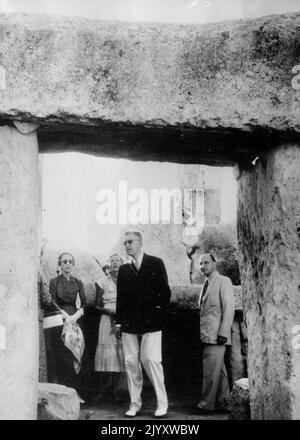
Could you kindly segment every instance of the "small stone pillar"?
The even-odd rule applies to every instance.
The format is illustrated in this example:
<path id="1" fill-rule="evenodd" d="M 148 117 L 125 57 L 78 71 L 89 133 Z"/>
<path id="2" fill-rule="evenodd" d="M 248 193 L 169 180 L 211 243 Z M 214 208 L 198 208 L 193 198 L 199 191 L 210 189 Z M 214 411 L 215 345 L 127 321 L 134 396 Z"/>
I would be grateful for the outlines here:
<path id="1" fill-rule="evenodd" d="M 258 159 L 251 169 L 243 170 L 238 177 L 238 217 L 237 222 L 240 253 L 241 275 L 248 334 L 248 370 L 252 419 L 300 419 L 300 149 L 298 145 L 284 145 L 270 150 L 266 157 Z"/>
<path id="2" fill-rule="evenodd" d="M 235 382 L 231 394 L 231 400 L 230 404 L 231 408 L 231 411 L 229 419 L 232 420 L 249 420 L 251 419 L 249 399 L 249 380 L 246 378 L 241 378 Z"/>
<path id="3" fill-rule="evenodd" d="M 4 420 L 13 419 L 36 419 L 37 407 L 38 365 L 38 336 L 37 291 L 38 233 L 39 222 L 38 145 L 36 133 L 21 134 L 15 127 L 1 126 L 0 131 L 0 391 L 0 419 Z"/>

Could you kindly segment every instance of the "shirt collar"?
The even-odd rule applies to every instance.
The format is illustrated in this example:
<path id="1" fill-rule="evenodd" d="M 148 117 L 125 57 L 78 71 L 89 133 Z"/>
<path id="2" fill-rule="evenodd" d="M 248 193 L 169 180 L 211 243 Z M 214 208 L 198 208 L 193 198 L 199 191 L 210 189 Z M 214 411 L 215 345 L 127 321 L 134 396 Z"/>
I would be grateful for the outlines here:
<path id="1" fill-rule="evenodd" d="M 144 254 L 144 253 L 142 250 L 141 252 L 137 258 L 135 260 L 132 256 L 132 259 L 135 265 L 137 263 L 140 268 L 141 266 L 142 261 Z"/>
<path id="2" fill-rule="evenodd" d="M 210 275 L 207 279 L 208 283 L 209 283 L 213 280 L 217 273 L 217 270 L 216 270 L 211 274 Z"/>
<path id="3" fill-rule="evenodd" d="M 71 281 L 70 282 L 72 281 L 73 283 L 74 278 L 71 274 L 70 277 L 70 279 L 68 280 L 66 276 L 62 273 L 60 276 L 60 277 L 66 281 Z"/>

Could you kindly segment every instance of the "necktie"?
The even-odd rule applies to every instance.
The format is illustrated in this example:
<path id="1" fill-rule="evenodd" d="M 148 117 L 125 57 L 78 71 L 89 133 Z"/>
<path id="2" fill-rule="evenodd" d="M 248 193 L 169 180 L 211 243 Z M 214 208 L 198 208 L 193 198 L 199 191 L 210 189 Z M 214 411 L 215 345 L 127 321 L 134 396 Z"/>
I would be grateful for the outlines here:
<path id="1" fill-rule="evenodd" d="M 206 291 L 208 287 L 208 280 L 206 280 L 202 291 L 202 295 L 201 297 L 200 304 L 201 304 L 205 295 Z"/>
<path id="2" fill-rule="evenodd" d="M 132 259 L 132 263 L 131 264 L 133 269 L 136 274 L 137 274 L 139 270 L 138 267 L 137 261 Z"/>

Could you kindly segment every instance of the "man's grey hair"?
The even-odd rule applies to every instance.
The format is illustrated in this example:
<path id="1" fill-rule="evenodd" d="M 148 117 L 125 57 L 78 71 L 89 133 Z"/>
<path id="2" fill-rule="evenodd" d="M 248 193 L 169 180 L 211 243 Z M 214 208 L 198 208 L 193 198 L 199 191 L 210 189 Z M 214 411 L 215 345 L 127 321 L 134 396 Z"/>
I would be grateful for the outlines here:
<path id="1" fill-rule="evenodd" d="M 137 230 L 127 230 L 126 232 L 125 230 L 124 236 L 129 235 L 134 235 L 138 238 L 141 243 L 143 242 L 143 236 L 141 232 Z"/>

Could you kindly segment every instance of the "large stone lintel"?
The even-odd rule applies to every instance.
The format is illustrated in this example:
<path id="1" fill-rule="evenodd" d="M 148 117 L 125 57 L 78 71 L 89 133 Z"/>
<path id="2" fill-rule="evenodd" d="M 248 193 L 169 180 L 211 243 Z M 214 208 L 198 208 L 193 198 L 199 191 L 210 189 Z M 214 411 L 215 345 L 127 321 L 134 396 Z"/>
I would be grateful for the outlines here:
<path id="1" fill-rule="evenodd" d="M 225 165 L 252 159 L 260 145 L 260 151 L 274 145 L 269 138 L 284 134 L 286 140 L 299 139 L 300 125 L 300 92 L 292 87 L 292 68 L 299 63 L 299 38 L 300 12 L 249 20 L 232 21 L 203 25 L 153 24 L 136 24 L 96 21 L 82 19 L 16 14 L 0 14 L 0 65 L 5 71 L 5 80 L 0 87 L 0 121 L 17 120 L 39 124 L 41 150 L 53 151 L 57 137 L 61 149 L 68 149 L 60 139 L 72 136 L 72 126 L 84 137 L 86 151 L 95 154 L 113 154 L 115 149 L 123 157 L 139 158 L 140 150 L 143 158 L 161 160 L 164 153 L 168 160 Z M 114 134 L 116 141 L 108 142 L 106 137 Z M 164 149 L 166 136 L 169 144 Z M 250 134 L 256 135 L 251 142 Z"/>

